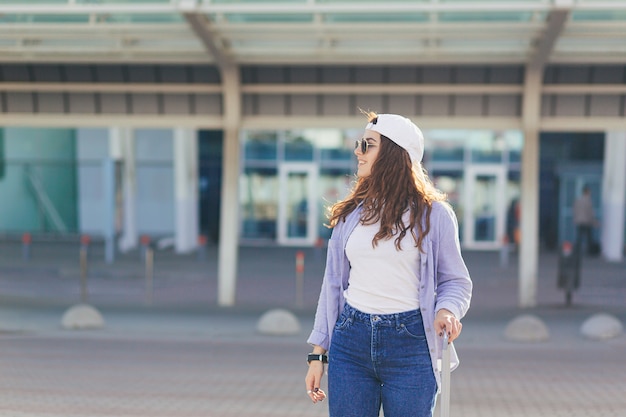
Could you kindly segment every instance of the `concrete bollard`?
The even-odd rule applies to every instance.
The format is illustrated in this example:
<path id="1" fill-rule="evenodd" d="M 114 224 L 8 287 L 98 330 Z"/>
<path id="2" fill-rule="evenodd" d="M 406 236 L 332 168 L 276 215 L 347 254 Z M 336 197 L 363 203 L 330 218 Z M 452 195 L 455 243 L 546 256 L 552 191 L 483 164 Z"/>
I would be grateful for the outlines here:
<path id="1" fill-rule="evenodd" d="M 581 326 L 580 330 L 581 334 L 587 338 L 595 340 L 606 340 L 620 336 L 623 332 L 623 326 L 620 320 L 610 314 L 604 313 L 598 313 L 585 320 Z"/>
<path id="2" fill-rule="evenodd" d="M 75 330 L 90 329 L 98 329 L 104 327 L 104 319 L 98 310 L 91 306 L 86 304 L 78 304 L 68 309 L 64 314 L 61 321 L 61 326 L 65 329 Z"/>
<path id="3" fill-rule="evenodd" d="M 257 331 L 262 334 L 279 336 L 286 335 L 294 335 L 300 333 L 300 324 L 296 316 L 292 313 L 284 309 L 274 309 L 268 311 L 261 316 L 257 323 Z"/>
<path id="4" fill-rule="evenodd" d="M 547 327 L 541 319 L 533 315 L 528 314 L 524 314 L 512 320 L 506 327 L 504 335 L 507 340 L 521 342 L 542 342 L 549 339 L 549 331 Z"/>

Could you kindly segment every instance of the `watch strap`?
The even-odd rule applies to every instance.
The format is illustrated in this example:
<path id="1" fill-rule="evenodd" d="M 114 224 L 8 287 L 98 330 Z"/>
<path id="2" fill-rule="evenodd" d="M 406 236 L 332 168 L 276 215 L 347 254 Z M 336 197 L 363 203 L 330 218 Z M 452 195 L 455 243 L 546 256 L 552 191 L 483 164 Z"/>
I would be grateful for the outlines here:
<path id="1" fill-rule="evenodd" d="M 310 353 L 309 355 L 308 353 L 307 362 L 309 363 L 312 361 L 320 361 L 323 363 L 327 363 L 328 361 L 328 356 L 325 354 L 318 354 Z"/>

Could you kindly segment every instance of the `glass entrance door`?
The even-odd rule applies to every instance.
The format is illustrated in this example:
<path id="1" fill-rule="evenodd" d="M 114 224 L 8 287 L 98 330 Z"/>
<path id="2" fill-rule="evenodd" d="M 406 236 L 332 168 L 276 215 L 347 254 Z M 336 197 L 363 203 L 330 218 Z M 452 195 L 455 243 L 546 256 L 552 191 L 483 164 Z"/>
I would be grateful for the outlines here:
<path id="1" fill-rule="evenodd" d="M 498 165 L 468 165 L 465 170 L 465 181 L 466 185 L 464 198 L 465 204 L 463 227 L 464 247 L 472 249 L 496 249 L 501 246 L 505 233 L 506 201 L 506 172 L 505 167 Z"/>
<path id="2" fill-rule="evenodd" d="M 282 163 L 279 167 L 279 188 L 278 227 L 277 240 L 280 245 L 313 245 L 317 237 L 317 210 L 316 198 L 318 170 L 316 164 L 310 163 Z"/>

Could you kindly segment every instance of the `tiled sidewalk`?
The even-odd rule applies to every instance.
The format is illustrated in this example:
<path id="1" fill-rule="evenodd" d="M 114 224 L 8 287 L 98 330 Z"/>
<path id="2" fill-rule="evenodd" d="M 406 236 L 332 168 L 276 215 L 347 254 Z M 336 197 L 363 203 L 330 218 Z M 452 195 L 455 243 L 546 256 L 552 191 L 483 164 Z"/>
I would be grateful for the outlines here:
<path id="1" fill-rule="evenodd" d="M 145 306 L 140 264 L 129 256 L 113 268 L 94 262 L 90 297 L 107 322 L 102 330 L 70 331 L 60 329 L 60 319 L 66 308 L 75 303 L 78 292 L 69 257 L 60 248 L 24 267 L 19 259 L 0 259 L 0 417 L 89 417 L 180 416 L 203 417 L 290 417 L 327 415 L 326 403 L 311 405 L 304 392 L 306 337 L 310 329 L 323 266 L 313 250 L 306 251 L 305 307 L 294 309 L 294 249 L 262 248 L 242 248 L 237 308 L 216 308 L 213 292 L 216 288 L 213 252 L 202 263 L 192 256 L 178 257 L 163 252 L 155 282 L 154 306 Z M 606 341 L 585 340 L 578 331 L 582 322 L 596 312 L 609 312 L 626 324 L 626 303 L 623 298 L 626 279 L 624 264 L 608 264 L 599 259 L 585 259 L 582 288 L 574 295 L 574 306 L 565 308 L 562 293 L 555 288 L 556 256 L 542 253 L 537 307 L 526 311 L 516 308 L 516 266 L 500 267 L 497 254 L 474 252 L 465 255 L 476 284 L 472 310 L 465 319 L 462 338 L 456 343 L 462 362 L 452 379 L 452 416 L 477 417 L 626 416 L 626 380 L 623 369 L 626 336 Z M 516 343 L 505 340 L 502 334 L 509 320 L 522 313 L 531 313 L 543 319 L 552 334 L 549 341 L 541 343 Z M 261 313 L 273 307 L 288 307 L 298 315 L 303 330 L 297 335 L 274 337 L 257 334 L 255 327 Z"/>

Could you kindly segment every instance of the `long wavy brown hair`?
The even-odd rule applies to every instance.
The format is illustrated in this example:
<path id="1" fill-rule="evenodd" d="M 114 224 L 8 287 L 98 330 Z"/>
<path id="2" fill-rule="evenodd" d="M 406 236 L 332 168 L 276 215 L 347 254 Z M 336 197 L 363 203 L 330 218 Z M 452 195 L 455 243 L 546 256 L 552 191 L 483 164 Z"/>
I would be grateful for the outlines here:
<path id="1" fill-rule="evenodd" d="M 349 195 L 329 208 L 329 227 L 333 228 L 341 221 L 345 221 L 346 217 L 362 203 L 361 224 L 373 224 L 380 221 L 380 229 L 371 241 L 374 248 L 381 239 L 390 239 L 395 236 L 395 247 L 401 251 L 401 241 L 409 231 L 415 242 L 415 246 L 421 249 L 423 240 L 430 230 L 430 217 L 433 201 L 446 201 L 446 195 L 436 189 L 423 170 L 420 163 L 413 165 L 407 152 L 401 147 L 385 136 L 381 135 L 380 149 L 369 176 L 357 179 Z M 365 112 L 369 122 L 375 121 L 378 116 L 373 112 Z M 409 224 L 403 223 L 403 214 L 409 209 Z M 424 222 L 420 221 L 424 217 Z"/>

